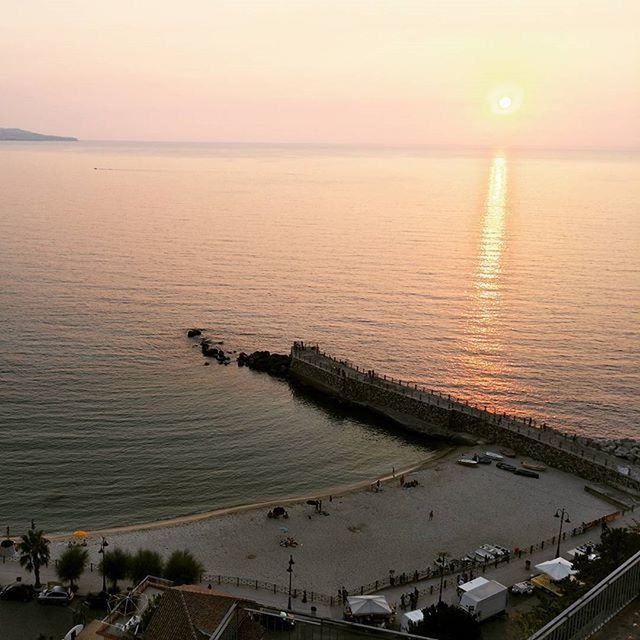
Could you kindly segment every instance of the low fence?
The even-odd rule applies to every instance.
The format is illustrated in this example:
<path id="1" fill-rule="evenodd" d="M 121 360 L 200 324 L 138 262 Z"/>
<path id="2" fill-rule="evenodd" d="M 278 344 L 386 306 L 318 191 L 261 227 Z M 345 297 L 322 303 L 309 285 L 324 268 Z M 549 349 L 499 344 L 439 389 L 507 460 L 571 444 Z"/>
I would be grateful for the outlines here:
<path id="1" fill-rule="evenodd" d="M 215 574 L 203 574 L 201 582 L 220 585 L 233 585 L 237 587 L 246 587 L 258 590 L 264 590 L 275 594 L 279 593 L 288 595 L 289 591 L 288 587 L 271 582 L 255 579 L 232 576 L 227 576 Z M 291 596 L 295 599 L 300 598 L 303 603 L 312 603 L 316 602 L 333 606 L 337 601 L 336 597 L 305 589 L 301 589 L 297 587 L 292 587 L 291 592 Z"/>
<path id="2" fill-rule="evenodd" d="M 448 559 L 442 574 L 448 578 L 455 575 L 456 583 L 459 579 L 470 580 L 492 567 L 496 568 L 501 564 L 508 563 L 514 559 L 522 559 L 546 548 L 553 548 L 558 542 L 557 535 L 536 543 L 514 548 L 508 553 L 492 561 L 480 561 L 476 559 L 468 559 L 458 558 Z M 351 589 L 339 590 L 339 601 L 344 601 L 346 596 L 370 594 L 392 587 L 419 582 L 441 576 L 441 568 L 434 562 L 430 567 L 401 572 L 391 571 L 389 575 Z M 585 533 L 591 530 L 596 530 L 604 524 L 612 522 L 622 515 L 634 511 L 633 507 L 627 510 L 613 512 L 603 517 L 563 532 L 561 536 L 562 542 Z M 418 591 L 420 595 L 433 594 L 434 585 Z"/>
<path id="3" fill-rule="evenodd" d="M 332 607 L 344 605 L 348 596 L 372 594 L 393 587 L 407 585 L 444 576 L 446 589 L 448 580 L 454 577 L 456 582 L 470 580 L 492 567 L 497 568 L 501 564 L 532 555 L 538 551 L 553 547 L 559 541 L 556 535 L 539 542 L 521 547 L 516 547 L 508 553 L 492 561 L 482 561 L 475 559 L 448 559 L 443 569 L 435 562 L 426 568 L 400 572 L 395 570 L 375 581 L 348 589 L 341 587 L 336 590 L 336 595 L 329 595 L 307 589 L 292 586 L 291 595 L 294 600 L 300 598 L 302 603 L 321 603 Z M 201 582 L 220 585 L 229 585 L 267 591 L 274 594 L 288 595 L 289 591 L 288 587 L 276 583 L 250 578 L 205 573 L 202 577 Z M 562 533 L 562 541 L 581 535 L 592 529 L 596 530 L 604 524 L 612 522 L 620 516 L 635 511 L 633 507 L 627 510 L 613 512 L 603 517 Z M 417 591 L 421 595 L 433 594 L 435 586 L 433 584 Z"/>
<path id="4" fill-rule="evenodd" d="M 532 635 L 529 640 L 585 640 L 591 636 L 615 616 L 621 610 L 640 595 L 640 552 L 638 552 L 614 571 L 602 581 L 541 629 Z"/>

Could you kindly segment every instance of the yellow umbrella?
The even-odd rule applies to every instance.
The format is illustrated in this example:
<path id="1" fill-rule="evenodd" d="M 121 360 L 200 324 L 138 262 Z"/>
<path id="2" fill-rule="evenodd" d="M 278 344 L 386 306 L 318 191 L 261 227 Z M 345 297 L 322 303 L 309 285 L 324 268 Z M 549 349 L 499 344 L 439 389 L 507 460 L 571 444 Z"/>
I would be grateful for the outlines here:
<path id="1" fill-rule="evenodd" d="M 87 537 L 88 535 L 86 531 L 82 530 L 78 530 L 72 533 L 73 537 L 82 539 Z"/>

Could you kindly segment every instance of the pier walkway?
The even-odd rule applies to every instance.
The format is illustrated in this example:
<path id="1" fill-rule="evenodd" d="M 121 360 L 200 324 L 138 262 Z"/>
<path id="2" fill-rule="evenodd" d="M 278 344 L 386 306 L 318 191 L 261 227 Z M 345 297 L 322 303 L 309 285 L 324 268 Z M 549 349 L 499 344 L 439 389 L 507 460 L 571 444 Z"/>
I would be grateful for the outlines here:
<path id="1" fill-rule="evenodd" d="M 380 390 L 444 411 L 465 416 L 489 426 L 497 432 L 510 432 L 530 441 L 545 444 L 557 450 L 599 466 L 615 475 L 616 483 L 638 491 L 640 487 L 640 467 L 583 443 L 577 437 L 551 427 L 532 418 L 519 417 L 493 411 L 487 406 L 480 406 L 458 399 L 448 394 L 380 374 L 372 370 L 366 370 L 346 360 L 339 360 L 321 351 L 318 345 L 296 342 L 291 349 L 292 368 L 295 373 L 297 361 L 334 378 L 334 385 L 328 384 L 326 375 L 322 379 L 322 387 L 333 386 L 332 391 L 341 396 L 346 380 L 357 382 L 359 386 L 369 387 L 374 392 Z"/>

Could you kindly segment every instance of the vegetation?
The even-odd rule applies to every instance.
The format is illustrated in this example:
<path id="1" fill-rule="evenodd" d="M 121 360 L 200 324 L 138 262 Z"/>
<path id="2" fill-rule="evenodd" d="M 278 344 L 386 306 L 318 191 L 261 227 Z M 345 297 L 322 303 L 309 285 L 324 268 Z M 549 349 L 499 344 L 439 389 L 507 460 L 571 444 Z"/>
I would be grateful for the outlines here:
<path id="1" fill-rule="evenodd" d="M 163 573 L 163 562 L 160 554 L 154 551 L 146 549 L 139 549 L 131 558 L 128 575 L 134 584 L 138 584 L 148 575 L 161 577 Z"/>
<path id="2" fill-rule="evenodd" d="M 200 577 L 204 570 L 202 564 L 194 558 L 190 551 L 185 550 L 181 551 L 176 551 L 172 553 L 165 567 L 164 577 L 179 585 L 184 584 L 192 584 L 200 581 Z"/>
<path id="3" fill-rule="evenodd" d="M 130 554 L 120 549 L 116 548 L 111 551 L 105 551 L 99 567 L 101 573 L 111 582 L 113 591 L 117 591 L 117 582 L 127 577 L 129 570 L 131 559 Z"/>
<path id="4" fill-rule="evenodd" d="M 578 570 L 580 580 L 585 583 L 587 590 L 593 587 L 629 558 L 640 550 L 640 532 L 624 528 L 617 528 L 613 529 L 606 527 L 602 532 L 600 544 L 596 545 L 595 552 L 599 557 L 591 561 L 585 556 L 578 556 L 574 562 L 574 568 Z"/>
<path id="5" fill-rule="evenodd" d="M 40 575 L 40 566 L 48 566 L 50 558 L 49 540 L 45 538 L 43 530 L 36 530 L 32 529 L 22 536 L 22 541 L 18 544 L 18 549 L 20 556 L 20 565 L 28 571 L 34 573 L 35 579 L 35 588 L 41 588 Z"/>
<path id="6" fill-rule="evenodd" d="M 64 551 L 58 560 L 56 570 L 57 575 L 62 582 L 69 582 L 72 590 L 74 586 L 74 582 L 78 580 L 84 571 L 88 561 L 88 552 L 85 548 L 78 546 L 71 546 Z"/>
<path id="7" fill-rule="evenodd" d="M 424 609 L 423 614 L 424 618 L 421 622 L 411 625 L 410 632 L 419 635 L 440 640 L 481 640 L 481 634 L 480 625 L 474 617 L 459 607 L 441 602 Z"/>
<path id="8" fill-rule="evenodd" d="M 565 609 L 597 584 L 625 561 L 640 550 L 640 532 L 623 528 L 611 529 L 605 526 L 601 535 L 601 542 L 595 546 L 594 552 L 600 557 L 590 561 L 586 555 L 576 557 L 574 561 L 574 567 L 578 572 L 576 581 L 569 578 L 557 583 L 563 593 L 563 597 L 541 596 L 541 602 L 529 612 L 517 614 L 513 618 L 518 630 L 518 637 L 523 639 L 528 637 L 558 615 Z"/>

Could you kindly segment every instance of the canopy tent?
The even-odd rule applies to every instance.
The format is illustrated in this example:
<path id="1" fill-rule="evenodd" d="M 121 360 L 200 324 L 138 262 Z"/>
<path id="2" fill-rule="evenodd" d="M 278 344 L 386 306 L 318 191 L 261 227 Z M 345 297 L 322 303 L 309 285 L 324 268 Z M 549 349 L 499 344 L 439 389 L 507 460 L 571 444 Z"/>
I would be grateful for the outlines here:
<path id="1" fill-rule="evenodd" d="M 377 615 L 386 616 L 392 613 L 391 608 L 384 596 L 380 595 L 365 595 L 361 596 L 348 597 L 348 604 L 353 616 L 368 616 Z"/>
<path id="2" fill-rule="evenodd" d="M 573 564 L 563 558 L 559 557 L 558 558 L 535 565 L 535 568 L 547 575 L 552 581 L 559 581 L 564 579 L 569 576 L 577 573 L 577 571 L 573 570 Z"/>
<path id="3" fill-rule="evenodd" d="M 403 613 L 400 618 L 400 627 L 401 631 L 406 632 L 411 632 L 411 626 L 420 622 L 424 619 L 424 616 L 422 610 L 414 610 Z"/>

